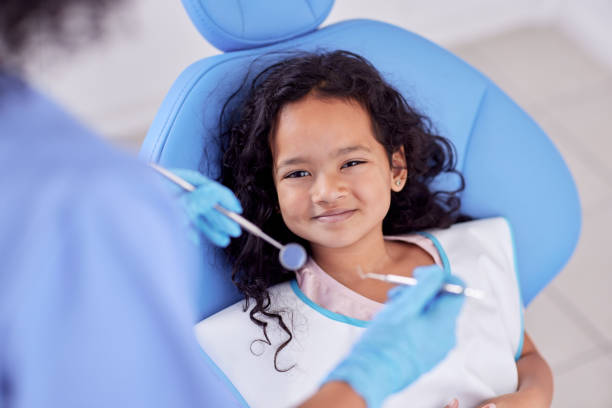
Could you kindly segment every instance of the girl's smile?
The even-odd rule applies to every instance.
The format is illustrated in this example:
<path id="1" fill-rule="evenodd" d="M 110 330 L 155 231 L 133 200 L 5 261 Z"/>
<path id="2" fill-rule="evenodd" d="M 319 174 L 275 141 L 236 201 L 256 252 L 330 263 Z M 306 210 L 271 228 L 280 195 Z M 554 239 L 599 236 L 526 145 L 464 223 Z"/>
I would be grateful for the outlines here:
<path id="1" fill-rule="evenodd" d="M 346 209 L 339 209 L 333 210 L 326 211 L 319 215 L 314 217 L 313 218 L 320 222 L 327 223 L 334 223 L 343 221 L 349 218 L 354 214 L 356 210 Z"/>

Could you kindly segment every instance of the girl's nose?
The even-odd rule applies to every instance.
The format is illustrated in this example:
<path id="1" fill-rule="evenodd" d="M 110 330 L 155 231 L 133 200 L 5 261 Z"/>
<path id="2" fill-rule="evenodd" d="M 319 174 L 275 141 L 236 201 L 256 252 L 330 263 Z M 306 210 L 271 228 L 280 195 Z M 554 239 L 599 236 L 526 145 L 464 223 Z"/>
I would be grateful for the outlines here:
<path id="1" fill-rule="evenodd" d="M 331 203 L 345 196 L 346 194 L 346 188 L 340 178 L 335 175 L 319 174 L 316 178 L 311 190 L 311 198 L 314 203 Z"/>

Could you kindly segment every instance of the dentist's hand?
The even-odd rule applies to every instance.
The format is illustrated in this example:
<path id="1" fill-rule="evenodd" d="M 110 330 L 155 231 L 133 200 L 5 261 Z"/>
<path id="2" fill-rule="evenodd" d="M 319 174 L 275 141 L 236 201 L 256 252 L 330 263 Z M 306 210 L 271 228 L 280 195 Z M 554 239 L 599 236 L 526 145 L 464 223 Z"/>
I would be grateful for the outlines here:
<path id="1" fill-rule="evenodd" d="M 230 243 L 230 237 L 238 237 L 241 233 L 241 229 L 238 224 L 214 208 L 217 204 L 226 209 L 238 213 L 242 212 L 241 204 L 230 189 L 215 181 L 208 178 L 196 171 L 184 169 L 171 169 L 172 172 L 195 186 L 195 190 L 191 192 L 184 191 L 180 199 L 192 225 L 215 245 L 225 247 Z M 195 242 L 199 243 L 198 234 L 191 237 Z"/>
<path id="2" fill-rule="evenodd" d="M 389 291 L 389 299 L 384 309 L 377 314 L 361 338 L 353 347 L 348 357 L 335 368 L 324 382 L 341 381 L 348 383 L 365 401 L 368 407 L 379 407 L 386 397 L 401 390 L 416 380 L 420 375 L 429 371 L 439 363 L 455 345 L 455 333 L 456 321 L 464 300 L 463 296 L 439 292 L 444 283 L 464 284 L 459 278 L 451 276 L 445 279 L 445 275 L 441 268 L 436 265 L 416 268 L 414 274 L 419 283 L 415 286 L 398 286 Z"/>

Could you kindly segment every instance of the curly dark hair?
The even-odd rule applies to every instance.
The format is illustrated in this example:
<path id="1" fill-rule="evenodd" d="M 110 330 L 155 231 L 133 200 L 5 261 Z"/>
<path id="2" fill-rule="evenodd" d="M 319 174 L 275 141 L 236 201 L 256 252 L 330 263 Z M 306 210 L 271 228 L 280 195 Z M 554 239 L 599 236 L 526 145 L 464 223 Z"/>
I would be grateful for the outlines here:
<path id="1" fill-rule="evenodd" d="M 246 98 L 236 109 L 229 109 L 230 101 L 238 92 L 226 102 L 220 118 L 225 130 L 221 133 L 222 151 L 221 182 L 233 190 L 242 204 L 245 217 L 282 242 L 298 242 L 309 249 L 309 244 L 291 232 L 285 225 L 278 210 L 278 201 L 273 180 L 273 159 L 269 141 L 282 107 L 315 91 L 317 97 L 356 101 L 364 107 L 370 115 L 376 139 L 385 147 L 391 165 L 391 155 L 403 147 L 406 156 L 407 174 L 406 187 L 400 192 L 392 192 L 390 208 L 383 222 L 383 234 L 407 233 L 430 228 L 447 228 L 459 219 L 460 193 L 464 187 L 463 177 L 455 168 L 455 154 L 452 142 L 434 133 L 430 120 L 411 107 L 402 95 L 385 81 L 375 67 L 364 58 L 351 52 L 341 51 L 301 53 L 271 65 L 254 77 Z M 243 234 L 226 248 L 226 252 L 233 262 L 232 281 L 245 297 L 245 312 L 251 299 L 256 303 L 250 313 L 250 319 L 262 328 L 266 343 L 270 344 L 266 329 L 268 323 L 258 317 L 274 318 L 288 335 L 288 339 L 276 349 L 275 368 L 281 372 L 276 363 L 277 354 L 292 340 L 292 335 L 279 313 L 270 309 L 271 304 L 268 290 L 269 286 L 294 278 L 278 262 L 277 250 L 251 234 Z M 430 182 L 441 173 L 455 173 L 459 179 L 459 188 L 452 191 L 430 191 Z"/>

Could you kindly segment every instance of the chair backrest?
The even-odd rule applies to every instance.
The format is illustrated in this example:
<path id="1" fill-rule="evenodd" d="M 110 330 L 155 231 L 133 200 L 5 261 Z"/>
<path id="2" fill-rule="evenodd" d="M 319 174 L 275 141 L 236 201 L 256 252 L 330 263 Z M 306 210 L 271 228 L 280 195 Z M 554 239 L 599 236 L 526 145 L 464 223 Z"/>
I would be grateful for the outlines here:
<path id="1" fill-rule="evenodd" d="M 525 305 L 559 272 L 571 255 L 578 239 L 581 221 L 579 200 L 574 182 L 560 154 L 538 125 L 490 80 L 454 55 L 418 35 L 395 26 L 373 20 L 351 20 L 316 29 L 332 8 L 333 0 L 265 0 L 242 2 L 183 0 L 184 5 L 196 26 L 216 47 L 228 52 L 195 62 L 179 76 L 166 97 L 147 135 L 140 153 L 141 158 L 167 166 L 197 169 L 213 177 L 218 175 L 218 153 L 216 140 L 220 110 L 229 95 L 237 89 L 250 67 L 256 71 L 278 58 L 277 51 L 298 50 L 310 51 L 344 49 L 364 56 L 419 110 L 431 118 L 438 132 L 453 141 L 458 153 L 458 169 L 464 173 L 466 188 L 462 195 L 462 212 L 477 218 L 504 216 L 509 220 L 514 232 L 521 291 Z M 241 298 L 228 279 L 229 265 L 220 250 L 204 243 L 205 266 L 202 275 L 201 317 L 207 316 Z M 446 185 L 454 180 L 440 178 L 434 182 Z"/>

